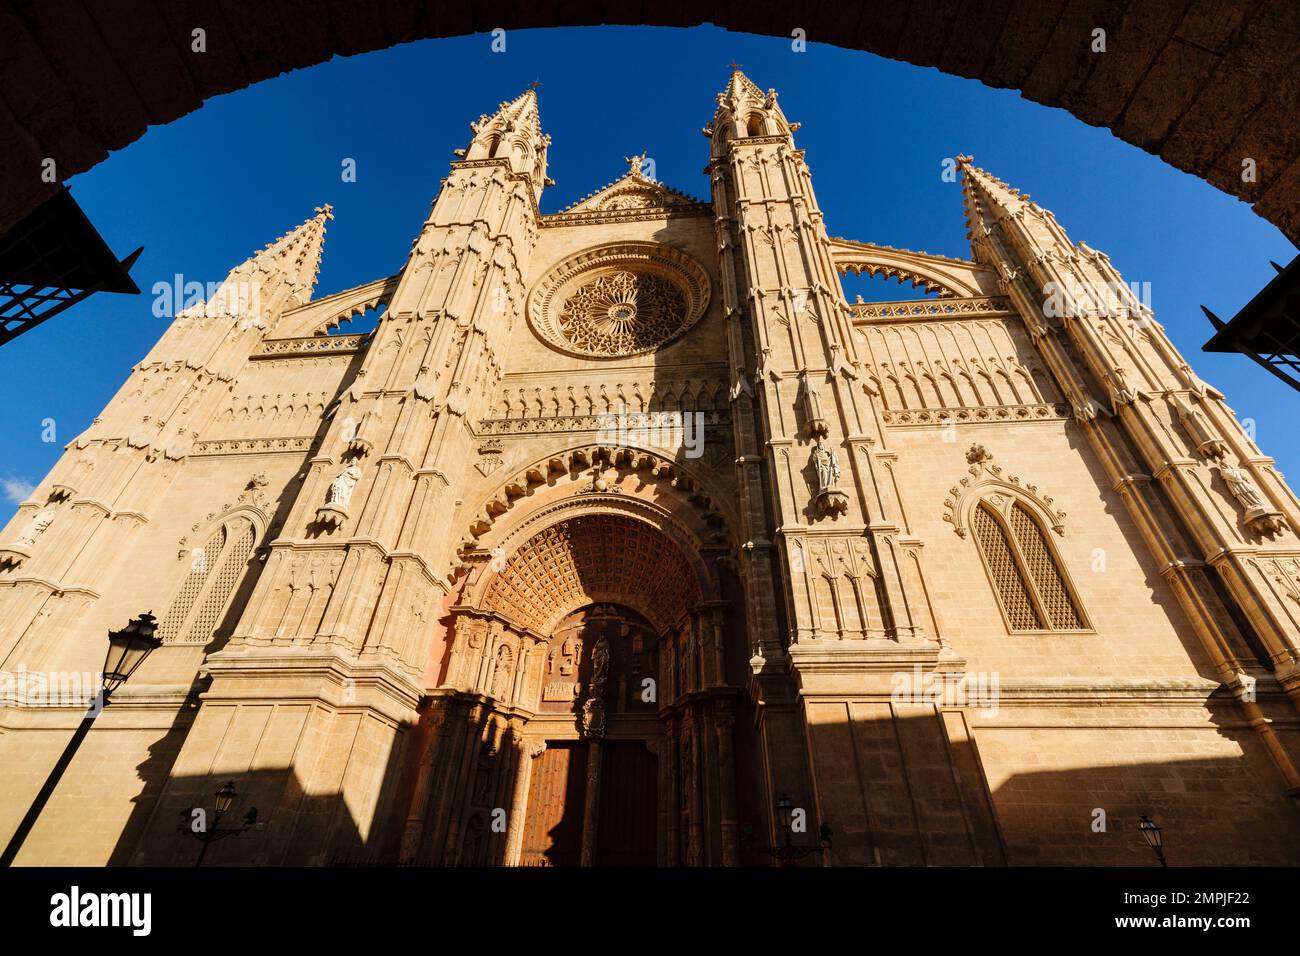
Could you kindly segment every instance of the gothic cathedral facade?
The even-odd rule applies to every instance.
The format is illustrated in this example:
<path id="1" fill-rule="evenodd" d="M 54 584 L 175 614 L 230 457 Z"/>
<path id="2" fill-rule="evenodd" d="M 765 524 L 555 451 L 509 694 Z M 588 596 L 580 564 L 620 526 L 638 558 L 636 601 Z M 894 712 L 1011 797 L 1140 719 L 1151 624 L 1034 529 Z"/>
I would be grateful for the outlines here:
<path id="1" fill-rule="evenodd" d="M 181 313 L 0 535 L 0 668 L 30 677 L 97 670 L 109 631 L 152 609 L 163 643 L 105 707 L 25 844 L 18 863 L 191 865 L 199 846 L 179 829 L 229 779 L 259 826 L 210 848 L 209 864 L 314 865 L 348 862 L 502 865 L 957 865 L 1146 863 L 1137 818 L 1157 817 L 1174 863 L 1300 863 L 1300 503 L 1215 390 L 1199 378 L 1103 253 L 1071 240 L 1052 214 L 962 156 L 956 160 L 972 251 L 969 261 L 829 236 L 808 165 L 776 96 L 734 71 L 705 130 L 712 198 L 700 202 L 657 181 L 636 156 L 623 177 L 558 214 L 540 213 L 549 146 L 533 89 L 477 120 L 396 274 L 313 299 L 329 207 L 234 269 L 216 296 Z M 82 715 L 78 706 L 46 707 L 12 688 L 0 717 L 0 833 L 13 832 Z M 848 302 L 840 276 L 862 271 L 920 284 L 937 296 L 902 302 Z M 348 321 L 374 313 L 373 332 L 348 332 Z"/>

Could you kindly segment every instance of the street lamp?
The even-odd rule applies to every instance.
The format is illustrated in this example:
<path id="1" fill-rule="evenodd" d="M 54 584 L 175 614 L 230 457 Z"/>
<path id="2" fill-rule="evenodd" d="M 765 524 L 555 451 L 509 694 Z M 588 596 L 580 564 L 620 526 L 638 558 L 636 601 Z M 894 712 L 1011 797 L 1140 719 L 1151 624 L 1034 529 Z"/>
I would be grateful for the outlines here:
<path id="1" fill-rule="evenodd" d="M 775 807 L 782 831 L 786 834 L 787 842 L 791 832 L 793 816 L 793 802 L 787 794 L 783 793 L 775 800 Z"/>
<path id="2" fill-rule="evenodd" d="M 129 622 L 124 629 L 109 632 L 109 647 L 106 654 L 102 682 L 102 690 L 105 700 L 124 683 L 139 667 L 147 656 L 163 642 L 156 636 L 157 622 L 150 611 Z"/>
<path id="3" fill-rule="evenodd" d="M 150 611 L 133 618 L 123 629 L 109 632 L 108 645 L 100 686 L 80 724 L 0 857 L 0 866 L 7 867 L 12 864 L 28 835 L 100 711 L 108 704 L 110 696 L 137 670 L 151 652 L 163 643 L 156 635 L 157 621 Z"/>
<path id="4" fill-rule="evenodd" d="M 181 811 L 183 819 L 177 831 L 187 833 L 202 842 L 202 847 L 194 866 L 200 867 L 211 844 L 227 837 L 239 835 L 254 827 L 261 830 L 261 825 L 257 823 L 258 811 L 254 806 L 245 814 L 242 826 L 223 829 L 219 826 L 221 819 L 232 807 L 238 795 L 234 781 L 228 781 L 216 791 L 214 798 L 214 816 L 211 828 L 206 826 L 205 815 L 201 808 L 188 808 Z"/>
<path id="5" fill-rule="evenodd" d="M 783 834 L 783 843 L 778 846 L 752 846 L 752 831 L 747 825 L 744 831 L 744 842 L 749 850 L 760 853 L 764 853 L 784 863 L 789 863 L 815 853 L 824 853 L 830 849 L 834 832 L 829 823 L 823 822 L 819 829 L 820 844 L 814 845 L 793 845 L 793 827 L 794 803 L 787 793 L 783 793 L 774 800 L 774 808 L 776 819 Z"/>
<path id="6" fill-rule="evenodd" d="M 1161 866 L 1168 866 L 1163 850 L 1162 829 L 1144 813 L 1140 818 L 1138 829 L 1151 849 L 1155 852 Z"/>

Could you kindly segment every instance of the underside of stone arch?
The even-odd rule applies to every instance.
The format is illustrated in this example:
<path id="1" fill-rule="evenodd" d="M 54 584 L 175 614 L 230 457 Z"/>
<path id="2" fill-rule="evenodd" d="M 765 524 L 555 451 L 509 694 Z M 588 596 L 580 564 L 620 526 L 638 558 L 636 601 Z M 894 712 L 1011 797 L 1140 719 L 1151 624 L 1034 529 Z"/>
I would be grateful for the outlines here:
<path id="1" fill-rule="evenodd" d="M 633 607 L 661 628 L 669 627 L 702 601 L 701 590 L 687 561 L 672 540 L 646 522 L 622 515 L 587 514 L 561 520 L 530 537 L 488 585 L 483 605 L 526 627 L 545 632 L 563 614 L 591 603 L 614 602 Z"/>
<path id="2" fill-rule="evenodd" d="M 1173 0 L 1124 0 L 1076 16 L 1067 0 L 1044 0 L 991 15 L 985 6 L 949 0 L 891 0 L 872 4 L 826 3 L 785 7 L 777 21 L 763 8 L 704 4 L 667 8 L 579 3 L 558 17 L 523 6 L 498 10 L 492 25 L 508 30 L 541 26 L 634 23 L 685 27 L 707 22 L 732 30 L 790 37 L 790 24 L 808 25 L 807 40 L 870 52 L 1021 92 L 1029 100 L 1066 109 L 1087 124 L 1108 126 L 1115 135 L 1247 202 L 1294 240 L 1300 235 L 1300 189 L 1296 175 L 1297 137 L 1278 133 L 1296 113 L 1299 86 L 1289 81 L 1300 25 L 1288 3 L 1235 5 L 1217 14 Z M 353 2 L 325 0 L 306 6 L 208 0 L 193 0 L 179 9 L 107 11 L 89 3 L 27 5 L 7 16 L 3 28 L 15 51 L 3 79 L 3 95 L 10 107 L 0 124 L 13 148 L 0 191 L 0 232 L 50 196 L 56 185 L 28 173 L 49 157 L 57 161 L 60 181 L 87 170 L 155 125 L 170 122 L 200 107 L 206 99 L 315 63 L 424 38 L 462 35 L 478 29 L 467 13 L 411 0 L 388 0 L 380 17 L 363 14 Z M 204 23 L 205 51 L 195 55 L 194 25 Z M 1097 56 L 1094 43 L 1101 32 L 1111 52 Z M 1243 176 L 1242 159 L 1251 159 L 1255 175 Z"/>

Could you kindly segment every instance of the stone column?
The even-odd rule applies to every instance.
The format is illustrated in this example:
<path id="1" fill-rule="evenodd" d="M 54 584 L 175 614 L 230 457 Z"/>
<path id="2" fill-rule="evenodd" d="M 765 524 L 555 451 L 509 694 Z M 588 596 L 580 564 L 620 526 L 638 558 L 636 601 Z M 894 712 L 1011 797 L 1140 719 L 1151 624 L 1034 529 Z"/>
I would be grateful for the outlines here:
<path id="1" fill-rule="evenodd" d="M 737 818 L 735 769 L 733 736 L 734 726 L 734 717 L 730 709 L 730 702 L 719 702 L 714 724 L 717 738 L 718 775 L 722 861 L 723 866 L 739 866 L 739 823 Z"/>
<path id="2" fill-rule="evenodd" d="M 414 861 L 418 857 L 436 766 L 441 754 L 445 730 L 445 715 L 440 705 L 434 705 L 440 708 L 429 715 L 427 719 L 428 736 L 425 752 L 420 762 L 407 820 L 404 827 L 399 850 L 399 861 Z"/>
<path id="3" fill-rule="evenodd" d="M 511 808 L 506 854 L 503 863 L 508 866 L 518 866 L 521 858 L 526 821 L 529 794 L 535 761 L 546 751 L 546 741 L 524 742 L 522 756 L 518 763 L 515 777 L 517 786 Z"/>

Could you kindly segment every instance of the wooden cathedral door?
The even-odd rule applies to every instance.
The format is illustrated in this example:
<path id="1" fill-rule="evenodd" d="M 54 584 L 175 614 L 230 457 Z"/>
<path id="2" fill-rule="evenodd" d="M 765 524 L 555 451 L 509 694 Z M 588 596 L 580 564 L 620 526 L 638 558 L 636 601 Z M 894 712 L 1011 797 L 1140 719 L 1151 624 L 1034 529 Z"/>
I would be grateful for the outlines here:
<path id="1" fill-rule="evenodd" d="M 658 762 L 642 741 L 607 741 L 602 744 L 601 782 L 596 858 L 597 866 L 653 866 L 657 864 Z"/>
<path id="2" fill-rule="evenodd" d="M 540 756 L 531 781 L 520 862 L 520 866 L 578 866 L 580 861 L 583 835 L 583 819 L 586 785 L 587 747 L 586 742 L 552 742 Z"/>

